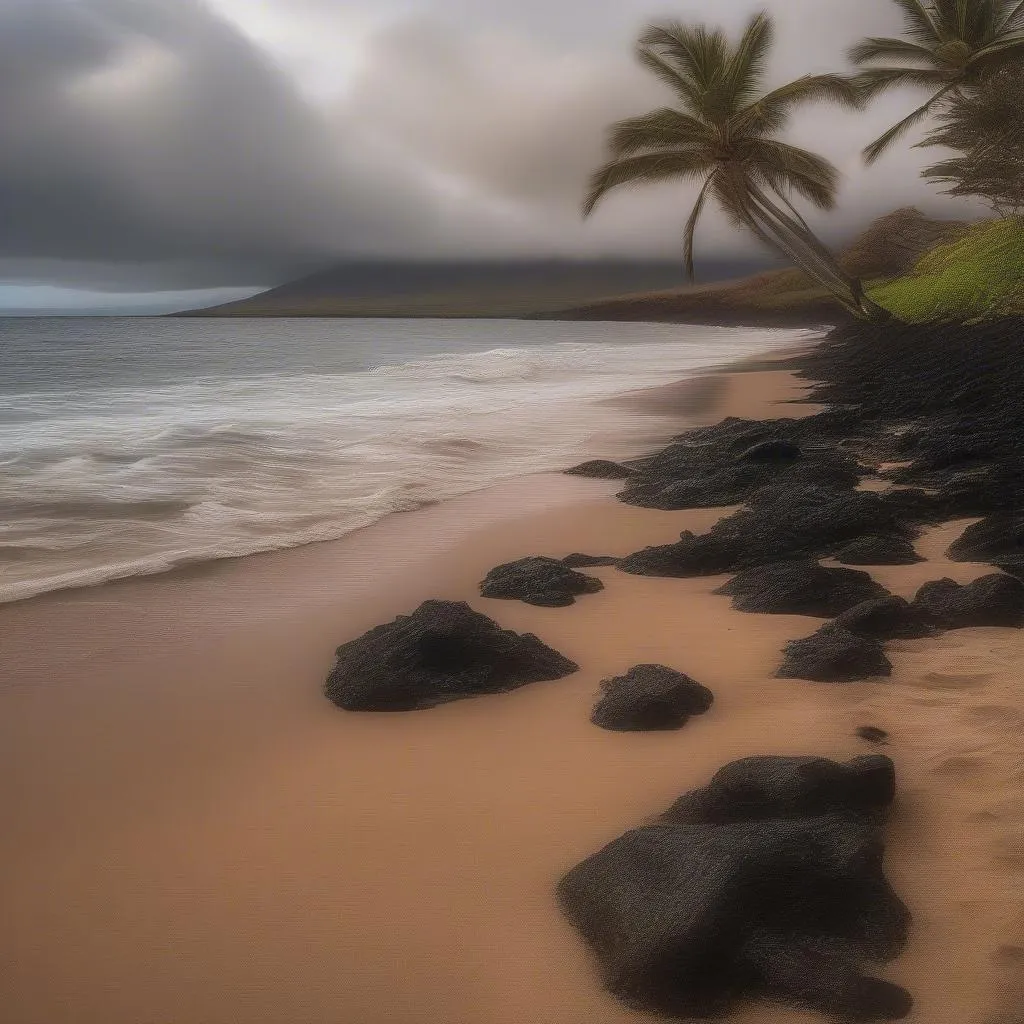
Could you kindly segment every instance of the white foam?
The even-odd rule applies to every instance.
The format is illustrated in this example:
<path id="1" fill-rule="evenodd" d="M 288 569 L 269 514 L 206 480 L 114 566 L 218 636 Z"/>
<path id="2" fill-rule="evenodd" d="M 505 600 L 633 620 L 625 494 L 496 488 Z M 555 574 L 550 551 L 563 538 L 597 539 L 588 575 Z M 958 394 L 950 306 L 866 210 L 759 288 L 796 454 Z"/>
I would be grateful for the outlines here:
<path id="1" fill-rule="evenodd" d="M 159 572 L 187 562 L 233 556 L 335 538 L 399 511 L 467 492 L 506 477 L 561 468 L 589 457 L 623 458 L 639 454 L 652 441 L 652 420 L 593 402 L 630 389 L 678 380 L 699 368 L 774 348 L 807 332 L 686 328 L 677 340 L 569 342 L 434 356 L 347 374 L 293 374 L 206 378 L 175 384 L 40 390 L 2 396 L 0 426 L 0 602 L 134 574 Z"/>

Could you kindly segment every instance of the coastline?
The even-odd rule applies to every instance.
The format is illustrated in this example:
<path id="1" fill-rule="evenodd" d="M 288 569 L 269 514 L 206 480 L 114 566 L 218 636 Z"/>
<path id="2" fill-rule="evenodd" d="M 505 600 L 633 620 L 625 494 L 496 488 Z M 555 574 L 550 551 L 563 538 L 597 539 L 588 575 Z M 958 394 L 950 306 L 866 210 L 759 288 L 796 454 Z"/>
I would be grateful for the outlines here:
<path id="1" fill-rule="evenodd" d="M 551 886 L 567 867 L 705 780 L 727 760 L 756 753 L 811 753 L 844 759 L 868 751 L 853 731 L 864 723 L 886 728 L 900 780 L 900 804 L 886 858 L 890 879 L 916 915 L 910 946 L 882 975 L 913 990 L 921 1024 L 980 1021 L 1004 979 L 991 954 L 1021 937 L 1017 890 L 1024 797 L 1014 744 L 1024 708 L 1013 674 L 1024 647 L 1019 631 L 977 628 L 895 645 L 893 680 L 835 686 L 772 678 L 782 645 L 818 624 L 802 616 L 742 614 L 711 593 L 722 578 L 659 579 L 596 568 L 607 589 L 563 610 L 481 599 L 476 584 L 493 565 L 530 554 L 626 554 L 712 525 L 722 509 L 664 513 L 615 502 L 617 484 L 541 473 L 388 519 L 340 540 L 36 598 L 0 608 L 0 659 L 19 668 L 0 691 L 0 789 L 9 814 L 2 863 L 8 921 L 0 954 L 13 967 L 3 985 L 5 1004 L 18 1024 L 132 1024 L 156 1018 L 187 1024 L 234 1022 L 517 1024 L 625 1024 L 643 1019 L 601 993 L 588 958 L 555 906 Z M 509 629 L 533 633 L 580 664 L 582 671 L 561 681 L 405 716 L 345 715 L 323 699 L 320 689 L 335 647 L 429 598 L 465 600 Z M 714 689 L 716 707 L 678 733 L 616 736 L 587 721 L 599 680 L 646 660 L 675 666 Z M 802 415 L 815 407 L 789 405 L 807 386 L 782 368 L 719 374 L 695 420 Z M 910 596 L 921 582 L 945 575 L 966 583 L 989 568 L 942 557 L 963 522 L 930 529 L 917 544 L 927 562 L 870 571 L 895 593 Z M 812 1015 L 762 1005 L 732 1016 L 743 1024 L 813 1020 Z M 671 385 L 629 398 L 666 407 L 679 399 Z"/>

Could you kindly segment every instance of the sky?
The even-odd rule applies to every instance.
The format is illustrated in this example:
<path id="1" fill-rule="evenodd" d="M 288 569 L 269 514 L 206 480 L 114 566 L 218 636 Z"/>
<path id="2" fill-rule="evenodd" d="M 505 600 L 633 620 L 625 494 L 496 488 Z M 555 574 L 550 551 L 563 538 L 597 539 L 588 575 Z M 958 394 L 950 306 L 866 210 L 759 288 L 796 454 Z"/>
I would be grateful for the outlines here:
<path id="1" fill-rule="evenodd" d="M 693 185 L 665 185 L 613 195 L 585 223 L 578 213 L 585 179 L 601 161 L 607 124 L 664 104 L 672 98 L 632 58 L 633 41 L 644 24 L 666 18 L 707 21 L 736 32 L 754 11 L 768 8 L 776 18 L 778 41 L 769 75 L 772 85 L 804 73 L 843 69 L 845 48 L 864 35 L 896 34 L 901 20 L 891 0 L 414 0 L 0 0 L 0 308 L 105 309 L 134 294 L 132 302 L 189 305 L 195 289 L 230 298 L 347 257 L 678 255 Z M 872 217 L 908 203 L 950 217 L 965 213 L 919 179 L 917 171 L 935 155 L 902 143 L 869 171 L 861 165 L 860 148 L 922 100 L 911 91 L 877 99 L 866 114 L 811 107 L 795 118 L 788 138 L 827 155 L 845 175 L 838 210 L 808 219 L 830 242 L 843 241 Z M 699 252 L 724 257 L 750 252 L 751 242 L 712 214 L 698 236 Z"/>

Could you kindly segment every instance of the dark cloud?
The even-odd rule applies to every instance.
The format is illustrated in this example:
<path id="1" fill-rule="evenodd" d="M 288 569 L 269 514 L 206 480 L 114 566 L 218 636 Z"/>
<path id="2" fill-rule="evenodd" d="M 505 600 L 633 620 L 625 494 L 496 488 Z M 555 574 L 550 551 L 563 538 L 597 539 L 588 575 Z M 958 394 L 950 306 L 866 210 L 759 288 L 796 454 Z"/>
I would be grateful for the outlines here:
<path id="1" fill-rule="evenodd" d="M 600 157 L 606 123 L 665 101 L 665 97 L 631 60 L 631 40 L 642 23 L 667 12 L 642 0 L 118 0 L 0 0 L 0 122 L 6 127 L 0 161 L 0 275 L 142 288 L 270 282 L 344 254 L 449 254 L 459 252 L 675 253 L 691 190 L 684 186 L 615 197 L 586 225 L 577 213 L 584 178 Z M 916 176 L 924 157 L 904 145 L 869 173 L 859 165 L 859 148 L 916 100 L 911 96 L 881 100 L 867 116 L 810 111 L 794 125 L 794 138 L 832 157 L 848 174 L 841 211 L 817 222 L 830 238 L 849 234 L 867 217 L 910 201 L 937 210 L 943 205 Z M 773 0 L 780 26 L 775 78 L 837 67 L 850 40 L 900 27 L 892 0 Z M 736 252 L 751 245 L 712 216 L 701 238 L 705 248 Z M 762 2 L 719 0 L 713 18 L 734 29 Z M 675 0 L 670 15 L 709 19 L 706 0 Z"/>

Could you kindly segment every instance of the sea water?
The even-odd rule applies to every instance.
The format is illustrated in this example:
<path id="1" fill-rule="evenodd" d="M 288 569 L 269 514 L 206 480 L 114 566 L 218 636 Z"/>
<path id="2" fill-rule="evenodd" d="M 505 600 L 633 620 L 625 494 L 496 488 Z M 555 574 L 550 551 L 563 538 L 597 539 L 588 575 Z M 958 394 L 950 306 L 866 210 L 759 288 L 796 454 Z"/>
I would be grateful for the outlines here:
<path id="1" fill-rule="evenodd" d="M 51 590 L 340 537 L 386 516 L 480 488 L 506 477 L 562 469 L 586 458 L 638 456 L 652 444 L 652 418 L 602 401 L 631 390 L 681 380 L 704 368 L 779 347 L 810 332 L 673 325 L 510 321 L 40 318 L 0 320 L 0 601 L 16 600 Z M 667 437 L 670 422 L 661 418 L 657 428 Z"/>

